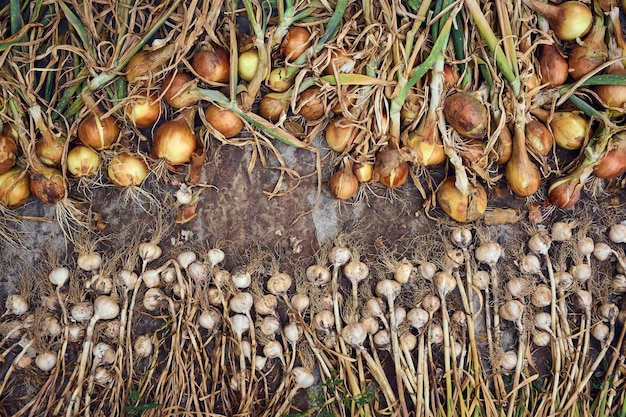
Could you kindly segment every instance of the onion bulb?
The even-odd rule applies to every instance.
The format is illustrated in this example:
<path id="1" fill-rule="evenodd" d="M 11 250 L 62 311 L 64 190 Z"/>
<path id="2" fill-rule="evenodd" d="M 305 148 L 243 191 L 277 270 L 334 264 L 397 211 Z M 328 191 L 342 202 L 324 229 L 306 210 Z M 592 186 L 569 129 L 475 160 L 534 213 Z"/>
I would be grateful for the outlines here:
<path id="1" fill-rule="evenodd" d="M 150 128 L 154 126 L 161 116 L 161 100 L 156 92 L 148 93 L 145 91 L 140 93 L 138 97 L 127 104 L 124 109 L 124 113 L 128 120 L 135 126 L 139 128 Z"/>
<path id="2" fill-rule="evenodd" d="M 545 156 L 549 154 L 552 149 L 554 139 L 545 124 L 538 120 L 534 119 L 525 124 L 526 149 L 537 156 Z"/>
<path id="3" fill-rule="evenodd" d="M 519 197 L 526 197 L 535 193 L 541 185 L 541 175 L 538 168 L 530 159 L 527 152 L 525 134 L 523 130 L 516 126 L 516 131 L 513 141 L 512 155 L 505 167 L 504 174 L 508 184 L 513 193 Z"/>
<path id="4" fill-rule="evenodd" d="M 619 223 L 611 226 L 609 232 L 608 236 L 611 241 L 615 243 L 626 243 L 626 223 Z"/>
<path id="5" fill-rule="evenodd" d="M 592 172 L 585 165 L 581 165 L 565 177 L 555 180 L 548 189 L 548 196 L 551 203 L 561 208 L 571 208 L 579 201 L 582 189 L 586 180 Z"/>
<path id="6" fill-rule="evenodd" d="M 562 56 L 557 47 L 553 44 L 543 44 L 538 47 L 538 56 L 540 75 L 543 83 L 552 88 L 563 85 L 567 79 L 569 68 L 567 60 Z"/>
<path id="7" fill-rule="evenodd" d="M 302 55 L 310 45 L 310 33 L 306 28 L 298 26 L 294 26 L 289 29 L 282 42 L 280 48 L 280 53 L 287 61 L 292 62 Z"/>
<path id="8" fill-rule="evenodd" d="M 459 91 L 447 97 L 444 102 L 443 110 L 447 123 L 451 126 L 462 136 L 469 139 L 482 139 L 485 135 L 487 131 L 488 114 L 485 105 L 474 95 L 463 91 Z"/>
<path id="9" fill-rule="evenodd" d="M 109 161 L 107 171 L 109 180 L 119 187 L 140 186 L 143 182 L 149 173 L 147 165 L 143 158 L 126 152 L 117 154 Z"/>
<path id="10" fill-rule="evenodd" d="M 66 183 L 65 178 L 60 170 L 46 166 L 37 160 L 33 160 L 32 170 L 30 178 L 30 188 L 31 192 L 34 196 L 45 204 L 54 204 L 66 196 Z"/>
<path id="11" fill-rule="evenodd" d="M 429 113 L 425 117 L 416 130 L 403 134 L 403 141 L 407 146 L 411 153 L 414 162 L 421 166 L 428 166 L 437 165 L 444 162 L 447 158 L 437 125 L 436 120 L 429 119 Z"/>
<path id="12" fill-rule="evenodd" d="M 110 148 L 112 144 L 117 141 L 121 128 L 113 116 L 103 117 L 99 114 L 92 113 L 85 118 L 79 125 L 77 133 L 79 140 L 85 145 L 97 150 L 101 150 Z"/>
<path id="13" fill-rule="evenodd" d="M 325 112 L 325 104 L 321 95 L 321 89 L 317 85 L 306 89 L 299 94 L 297 108 L 299 109 L 298 113 L 308 121 L 315 121 L 321 118 Z"/>
<path id="14" fill-rule="evenodd" d="M 264 118 L 271 121 L 276 122 L 285 114 L 286 114 L 289 108 L 289 101 L 284 98 L 281 94 L 273 93 L 268 93 L 262 97 L 259 103 L 259 114 Z"/>
<path id="15" fill-rule="evenodd" d="M 56 135 L 52 132 L 43 118 L 40 106 L 36 105 L 29 108 L 29 112 L 31 115 L 36 126 L 40 133 L 41 137 L 35 144 L 35 154 L 42 163 L 48 166 L 58 167 L 60 164 L 64 153 L 66 138 L 61 135 Z"/>
<path id="16" fill-rule="evenodd" d="M 559 146 L 564 149 L 571 150 L 577 150 L 581 148 L 585 142 L 589 131 L 589 121 L 579 113 L 575 112 L 564 111 L 554 112 L 553 114 L 543 109 L 537 108 L 532 111 L 533 114 L 549 125 L 555 142 Z"/>
<path id="17" fill-rule="evenodd" d="M 141 83 L 147 83 L 152 77 L 154 73 L 159 71 L 162 68 L 163 64 L 173 56 L 176 47 L 174 43 L 171 43 L 161 48 L 153 51 L 142 50 L 137 53 L 130 59 L 125 68 L 125 73 L 127 81 L 132 84 Z"/>
<path id="18" fill-rule="evenodd" d="M 16 166 L 6 172 L 0 175 L 0 205 L 10 208 L 17 208 L 24 205 L 27 201 L 30 195 L 30 176 L 23 168 Z"/>
<path id="19" fill-rule="evenodd" d="M 101 159 L 99 153 L 89 147 L 82 145 L 77 145 L 68 152 L 66 160 L 68 171 L 76 177 L 83 177 L 92 176 L 96 174 L 101 164 Z"/>
<path id="20" fill-rule="evenodd" d="M 246 81 L 250 82 L 255 76 L 258 70 L 259 62 L 259 57 L 257 49 L 251 49 L 240 54 L 238 58 L 238 73 L 240 78 Z"/>
<path id="21" fill-rule="evenodd" d="M 410 168 L 402 153 L 397 149 L 386 149 L 380 151 L 376 154 L 376 158 L 373 170 L 372 180 L 378 180 L 382 184 L 389 188 L 394 188 L 402 186 L 406 181 L 408 177 Z"/>
<path id="22" fill-rule="evenodd" d="M 460 190 L 456 187 L 455 181 L 455 177 L 449 177 L 441 183 L 437 189 L 436 194 L 437 202 L 448 216 L 459 222 L 472 222 L 483 216 L 487 206 L 487 196 L 483 186 L 477 185 L 469 184 L 469 191 L 467 195 L 463 195 Z"/>
<path id="23" fill-rule="evenodd" d="M 205 111 L 205 117 L 207 121 L 211 126 L 225 137 L 230 138 L 236 136 L 243 128 L 243 122 L 240 117 L 231 110 L 227 109 L 223 109 L 213 104 L 209 104 Z"/>
<path id="24" fill-rule="evenodd" d="M 359 182 L 352 170 L 352 163 L 346 158 L 343 163 L 341 168 L 332 175 L 329 180 L 329 190 L 334 197 L 341 200 L 345 200 L 351 198 L 358 192 Z"/>
<path id="25" fill-rule="evenodd" d="M 5 302 L 5 306 L 6 310 L 4 315 L 13 315 L 20 316 L 28 312 L 29 308 L 29 303 L 26 297 L 20 294 L 13 294 L 8 296 Z"/>
<path id="26" fill-rule="evenodd" d="M 194 80 L 192 76 L 186 73 L 180 72 L 168 75 L 163 81 L 162 84 L 163 97 L 166 102 L 173 107 L 179 109 L 192 106 L 199 100 L 192 94 L 191 94 L 189 89 L 184 90 L 187 85 L 191 84 Z"/>
<path id="27" fill-rule="evenodd" d="M 612 137 L 603 155 L 593 169 L 594 175 L 599 178 L 606 179 L 616 178 L 626 172 L 626 135 L 620 134 L 618 133 Z"/>
<path id="28" fill-rule="evenodd" d="M 6 133 L 7 129 L 3 129 L 2 133 L 0 133 L 0 175 L 5 173 L 11 169 L 15 165 L 17 158 L 17 145 L 16 140 Z"/>
<path id="29" fill-rule="evenodd" d="M 327 126 L 324 134 L 326 142 L 331 149 L 338 153 L 349 152 L 355 144 L 355 140 L 358 132 L 357 127 L 352 124 L 346 118 L 341 117 L 331 121 Z"/>
<path id="30" fill-rule="evenodd" d="M 331 51 L 329 64 L 324 68 L 323 73 L 326 75 L 331 75 L 335 73 L 335 69 L 339 73 L 351 73 L 354 69 L 356 63 L 352 57 L 352 56 L 343 50 L 339 49 L 335 49 Z"/>
<path id="31" fill-rule="evenodd" d="M 293 85 L 294 81 L 294 77 L 289 77 L 287 68 L 283 67 L 279 67 L 273 69 L 270 73 L 267 83 L 269 88 L 273 91 L 281 93 L 286 91 Z"/>
<path id="32" fill-rule="evenodd" d="M 39 353 L 35 359 L 36 364 L 39 369 L 45 372 L 51 371 L 56 366 L 57 360 L 57 353 L 50 351 Z"/>
<path id="33" fill-rule="evenodd" d="M 555 5 L 543 2 L 539 0 L 526 0 L 526 4 L 530 6 L 536 12 L 542 14 L 548 21 L 552 30 L 559 39 L 565 41 L 572 41 L 585 35 L 591 29 L 593 22 L 593 16 L 591 11 L 586 5 L 579 1 L 568 1 Z"/>
<path id="34" fill-rule="evenodd" d="M 169 121 L 158 127 L 154 134 L 151 153 L 152 156 L 158 159 L 163 159 L 173 165 L 180 165 L 189 162 L 193 153 L 196 149 L 197 141 L 195 134 L 190 125 L 182 115 L 177 118 Z"/>
<path id="35" fill-rule="evenodd" d="M 604 39 L 606 30 L 606 26 L 595 24 L 582 43 L 576 43 L 569 53 L 568 62 L 570 74 L 577 81 L 601 65 L 605 63 L 608 58 L 608 49 Z"/>
<path id="36" fill-rule="evenodd" d="M 194 54 L 192 63 L 192 67 L 201 78 L 206 81 L 218 83 L 228 83 L 230 76 L 230 56 L 228 51 L 224 48 L 218 46 L 204 48 Z"/>

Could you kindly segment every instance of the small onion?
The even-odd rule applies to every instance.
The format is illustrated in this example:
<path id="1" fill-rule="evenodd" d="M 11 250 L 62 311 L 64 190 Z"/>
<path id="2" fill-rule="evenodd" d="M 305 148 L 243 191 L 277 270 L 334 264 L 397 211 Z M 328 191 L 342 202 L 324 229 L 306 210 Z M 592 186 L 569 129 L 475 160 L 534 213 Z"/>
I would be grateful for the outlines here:
<path id="1" fill-rule="evenodd" d="M 626 243 L 626 223 L 619 223 L 611 226 L 608 236 L 611 241 L 615 243 Z"/>
<path id="2" fill-rule="evenodd" d="M 552 149 L 554 139 L 551 133 L 546 126 L 539 120 L 534 119 L 525 124 L 525 129 L 526 145 L 527 149 L 535 155 L 542 156 L 548 155 Z"/>
<path id="3" fill-rule="evenodd" d="M 332 196 L 340 200 L 346 200 L 352 198 L 357 193 L 359 186 L 359 182 L 357 178 L 354 174 L 349 164 L 346 164 L 332 175 L 329 180 L 329 190 Z"/>
<path id="4" fill-rule="evenodd" d="M 353 148 L 358 131 L 356 126 L 346 119 L 342 117 L 333 120 L 328 124 L 325 130 L 324 135 L 326 142 L 331 149 L 339 153 L 348 152 Z"/>
<path id="5" fill-rule="evenodd" d="M 19 316 L 23 315 L 28 312 L 29 308 L 29 303 L 26 297 L 19 294 L 12 294 L 7 297 L 5 304 L 6 311 L 3 315 L 14 315 Z"/>
<path id="6" fill-rule="evenodd" d="M 397 149 L 387 149 L 377 152 L 372 176 L 373 180 L 378 180 L 382 184 L 389 188 L 394 188 L 402 186 L 406 181 L 408 177 L 410 169 L 408 162 L 404 160 L 402 153 Z"/>
<path id="7" fill-rule="evenodd" d="M 510 300 L 501 305 L 498 311 L 501 317 L 505 320 L 515 322 L 517 323 L 521 321 L 525 308 L 524 304 L 517 300 Z"/>
<path id="8" fill-rule="evenodd" d="M 613 292 L 618 294 L 622 294 L 626 293 L 626 275 L 622 274 L 615 274 L 611 280 L 611 284 L 610 287 Z"/>
<path id="9" fill-rule="evenodd" d="M 48 352 L 43 352 L 37 355 L 35 362 L 38 368 L 44 372 L 48 372 L 52 370 L 56 366 L 57 360 L 57 353 L 50 351 L 46 351 Z"/>
<path id="10" fill-rule="evenodd" d="M 203 310 L 198 319 L 198 324 L 202 327 L 208 330 L 215 330 L 221 324 L 222 320 L 222 316 L 217 310 L 213 308 L 208 308 L 210 309 Z"/>
<path id="11" fill-rule="evenodd" d="M 551 338 L 550 333 L 549 333 L 545 331 L 535 331 L 532 335 L 532 340 L 535 345 L 541 347 L 545 347 L 549 346 L 551 342 Z"/>
<path id="12" fill-rule="evenodd" d="M 0 135 L 0 175 L 5 173 L 11 169 L 16 163 L 18 150 L 16 141 L 8 134 L 4 132 L 8 129 L 3 129 L 3 131 Z"/>
<path id="13" fill-rule="evenodd" d="M 184 90 L 188 84 L 193 83 L 194 79 L 191 75 L 181 72 L 177 72 L 167 76 L 163 81 L 162 86 L 164 100 L 173 107 L 179 109 L 192 106 L 197 103 L 198 99 L 191 93 L 189 89 Z"/>
<path id="14" fill-rule="evenodd" d="M 535 289 L 531 296 L 531 304 L 538 308 L 542 308 L 551 305 L 552 299 L 552 293 L 550 287 L 545 284 L 539 284 Z"/>
<path id="15" fill-rule="evenodd" d="M 603 321 L 611 322 L 618 318 L 619 312 L 619 308 L 615 304 L 611 303 L 602 303 L 598 308 L 598 313 L 600 317 Z"/>
<path id="16" fill-rule="evenodd" d="M 610 332 L 609 326 L 602 322 L 598 322 L 600 323 L 597 323 L 592 327 L 591 332 L 592 336 L 597 340 L 601 342 L 605 342 L 608 339 Z"/>
<path id="17" fill-rule="evenodd" d="M 594 249 L 593 253 L 595 258 L 602 262 L 602 261 L 606 261 L 613 253 L 613 251 L 611 247 L 607 244 L 603 242 L 597 242 L 594 247 Z"/>
<path id="18" fill-rule="evenodd" d="M 238 73 L 240 78 L 248 82 L 252 81 L 258 70 L 259 62 L 259 57 L 257 49 L 251 49 L 240 54 L 238 58 Z"/>
<path id="19" fill-rule="evenodd" d="M 289 77 L 287 68 L 283 67 L 279 67 L 273 69 L 270 73 L 268 80 L 268 85 L 271 90 L 277 92 L 281 93 L 286 91 L 293 85 L 294 81 L 294 77 Z"/>
<path id="20" fill-rule="evenodd" d="M 568 61 L 564 58 L 554 44 L 543 44 L 538 47 L 538 53 L 539 67 L 542 83 L 547 84 L 549 88 L 559 87 L 564 84 L 567 79 L 569 71 Z"/>
<path id="21" fill-rule="evenodd" d="M 288 112 L 289 106 L 289 101 L 285 99 L 280 95 L 276 93 L 269 93 L 264 95 L 261 99 L 259 103 L 259 114 L 264 118 L 273 122 L 277 122 L 284 115 Z"/>
<path id="22" fill-rule="evenodd" d="M 319 286 L 327 284 L 331 281 L 331 277 L 330 272 L 327 267 L 319 264 L 315 264 L 308 267 L 305 272 L 308 282 L 314 285 Z"/>
<path id="23" fill-rule="evenodd" d="M 321 95 L 321 87 L 314 86 L 306 89 L 299 94 L 297 108 L 299 109 L 298 113 L 308 121 L 314 121 L 320 119 L 325 113 L 325 104 Z"/>
<path id="24" fill-rule="evenodd" d="M 503 372 L 507 373 L 511 372 L 516 369 L 518 358 L 517 354 L 514 350 L 505 352 L 500 360 L 500 365 Z"/>

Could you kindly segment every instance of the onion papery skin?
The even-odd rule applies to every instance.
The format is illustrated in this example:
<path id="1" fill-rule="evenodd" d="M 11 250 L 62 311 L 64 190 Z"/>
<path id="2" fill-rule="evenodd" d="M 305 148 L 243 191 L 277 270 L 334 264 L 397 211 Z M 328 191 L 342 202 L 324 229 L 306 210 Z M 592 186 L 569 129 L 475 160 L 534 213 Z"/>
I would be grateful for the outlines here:
<path id="1" fill-rule="evenodd" d="M 17 158 L 17 154 L 18 150 L 16 141 L 8 135 L 1 133 L 0 136 L 0 175 L 5 173 L 11 169 L 15 165 Z"/>
<path id="2" fill-rule="evenodd" d="M 97 150 L 102 150 L 110 148 L 117 140 L 120 132 L 120 128 L 115 118 L 111 116 L 107 117 L 101 117 L 98 115 L 91 114 L 84 119 L 79 125 L 77 134 L 80 141 L 85 145 Z"/>
<path id="3" fill-rule="evenodd" d="M 486 135 L 488 118 L 486 106 L 472 94 L 461 91 L 453 94 L 447 97 L 444 102 L 443 109 L 446 121 L 451 126 L 462 136 L 469 139 L 481 139 Z"/>
<path id="4" fill-rule="evenodd" d="M 148 175 L 148 167 L 143 158 L 127 153 L 121 153 L 115 155 L 109 162 L 107 170 L 109 179 L 117 186 L 123 188 L 131 186 L 140 186 Z"/>
<path id="5" fill-rule="evenodd" d="M 24 169 L 18 166 L 15 166 L 3 174 L 0 174 L 0 205 L 11 209 L 23 206 L 28 200 L 31 194 L 30 187 L 30 177 L 28 173 L 26 173 L 22 176 Z"/>
<path id="6" fill-rule="evenodd" d="M 446 214 L 453 219 L 462 223 L 475 221 L 483 216 L 487 206 L 487 196 L 483 186 L 477 185 L 469 184 L 469 194 L 464 196 L 455 184 L 456 177 L 449 177 L 441 183 L 436 192 L 436 198 L 439 205 Z"/>
<path id="7" fill-rule="evenodd" d="M 69 172 L 76 177 L 84 177 L 91 176 L 96 174 L 101 164 L 101 159 L 99 154 L 95 150 L 83 145 L 78 145 L 69 151 L 67 157 L 67 167 Z"/>
<path id="8" fill-rule="evenodd" d="M 153 136 L 153 143 L 151 153 L 154 158 L 160 159 L 164 159 L 169 163 L 173 165 L 180 165 L 189 162 L 193 153 L 196 149 L 197 145 L 196 137 L 193 131 L 184 119 L 178 118 L 167 122 L 158 127 Z"/>
<path id="9" fill-rule="evenodd" d="M 198 75 L 205 81 L 217 83 L 227 83 L 230 78 L 230 54 L 225 48 L 219 47 L 201 49 L 193 56 L 192 66 Z"/>
<path id="10" fill-rule="evenodd" d="M 243 128 L 243 122 L 237 114 L 230 110 L 221 108 L 213 104 L 209 104 L 205 111 L 205 117 L 208 123 L 216 130 L 221 133 L 224 137 L 229 138 L 233 137 L 240 133 Z"/>

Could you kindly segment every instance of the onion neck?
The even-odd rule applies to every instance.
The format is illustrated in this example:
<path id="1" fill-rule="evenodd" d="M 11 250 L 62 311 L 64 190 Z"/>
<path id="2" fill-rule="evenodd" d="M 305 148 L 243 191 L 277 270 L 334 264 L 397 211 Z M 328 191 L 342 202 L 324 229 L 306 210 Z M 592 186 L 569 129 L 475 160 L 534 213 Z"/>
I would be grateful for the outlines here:
<path id="1" fill-rule="evenodd" d="M 556 17 L 561 13 L 559 7 L 551 4 L 536 0 L 524 0 L 524 3 L 536 12 L 539 13 L 548 19 Z"/>

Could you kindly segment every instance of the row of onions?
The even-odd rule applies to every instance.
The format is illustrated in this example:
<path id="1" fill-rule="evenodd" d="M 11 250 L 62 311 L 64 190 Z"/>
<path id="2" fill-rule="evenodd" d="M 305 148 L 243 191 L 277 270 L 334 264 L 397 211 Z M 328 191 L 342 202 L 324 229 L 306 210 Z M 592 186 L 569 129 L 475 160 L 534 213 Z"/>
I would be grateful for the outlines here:
<path id="1" fill-rule="evenodd" d="M 20 25 L 19 15 L 12 30 L 41 35 L 38 42 L 14 40 L 3 46 L 19 65 L 7 66 L 2 87 L 4 102 L 0 140 L 0 205 L 11 210 L 25 204 L 31 193 L 45 204 L 59 203 L 67 209 L 76 188 L 101 185 L 105 179 L 120 187 L 137 190 L 152 173 L 158 182 L 187 172 L 186 181 L 197 182 L 206 151 L 214 139 L 237 146 L 251 145 L 284 161 L 268 137 L 314 153 L 319 187 L 322 173 L 320 150 L 312 145 L 319 134 L 325 138 L 322 147 L 333 150 L 325 160 L 330 193 L 340 199 L 353 199 L 363 183 L 399 187 L 410 178 L 425 199 L 432 197 L 452 219 L 463 222 L 479 219 L 487 207 L 486 185 L 491 188 L 504 176 L 509 189 L 518 197 L 534 196 L 549 180 L 547 199 L 559 208 L 573 208 L 590 178 L 613 179 L 624 174 L 626 145 L 620 124 L 625 100 L 623 96 L 625 43 L 621 27 L 621 9 L 610 1 L 594 1 L 590 6 L 573 0 L 557 5 L 531 0 L 513 6 L 501 0 L 480 4 L 472 0 L 461 7 L 448 0 L 386 4 L 340 0 L 333 6 L 278 1 L 275 12 L 269 5 L 246 0 L 240 10 L 225 2 L 198 5 L 187 12 L 176 0 L 139 33 L 141 40 L 130 43 L 129 37 L 60 5 L 50 5 L 45 19 L 29 8 L 32 25 Z M 117 42 L 107 58 L 89 44 L 90 37 L 105 41 L 107 36 Z M 130 19 L 131 14 L 109 8 L 101 17 L 105 20 L 118 15 Z M 71 22 L 69 32 L 59 32 L 60 22 Z M 86 68 L 64 66 L 76 59 Z M 64 88 L 53 95 L 53 85 Z M 57 44 L 61 38 L 72 47 Z M 51 54 L 57 48 L 63 59 Z M 72 54 L 76 47 L 84 54 Z"/>
<path id="2" fill-rule="evenodd" d="M 335 415 L 467 415 L 467 409 L 486 416 L 581 414 L 597 416 L 626 414 L 624 381 L 626 318 L 622 297 L 626 290 L 626 221 L 602 230 L 576 220 L 562 220 L 545 229 L 533 229 L 523 242 L 497 242 L 488 231 L 456 227 L 441 241 L 429 241 L 428 250 L 418 250 L 410 257 L 399 257 L 383 247 L 376 256 L 365 256 L 341 237 L 320 250 L 313 265 L 285 264 L 270 251 L 260 249 L 239 265 L 225 270 L 226 254 L 220 249 L 169 248 L 166 255 L 157 237 L 110 255 L 99 252 L 97 242 L 81 244 L 70 266 L 49 258 L 44 267 L 32 270 L 6 298 L 0 327 L 1 371 L 0 393 L 6 415 L 121 415 L 124 411 L 154 415 L 208 414 L 277 416 L 328 413 Z M 313 402 L 305 393 L 319 387 L 322 398 Z"/>

